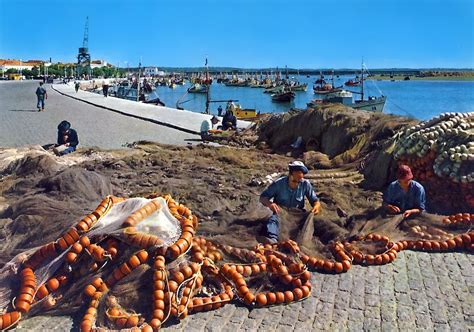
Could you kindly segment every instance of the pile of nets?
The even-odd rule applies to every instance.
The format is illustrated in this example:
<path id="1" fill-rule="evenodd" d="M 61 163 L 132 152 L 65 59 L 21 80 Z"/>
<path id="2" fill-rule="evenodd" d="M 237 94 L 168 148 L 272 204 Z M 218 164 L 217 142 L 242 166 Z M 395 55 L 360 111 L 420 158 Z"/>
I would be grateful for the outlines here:
<path id="1" fill-rule="evenodd" d="M 134 328 L 144 331 L 156 330 L 174 319 L 183 319 L 191 313 L 218 309 L 232 301 L 238 301 L 250 307 L 272 306 L 304 300 L 311 294 L 310 269 L 328 273 L 344 273 L 354 264 L 379 265 L 393 261 L 401 250 L 446 251 L 474 249 L 473 214 L 464 213 L 445 217 L 423 214 L 415 218 L 389 217 L 377 214 L 369 218 L 352 219 L 347 229 L 316 219 L 312 214 L 287 212 L 282 213 L 282 236 L 281 243 L 243 248 L 228 245 L 222 241 L 196 236 L 198 220 L 188 208 L 176 202 L 168 195 L 152 195 L 146 198 L 128 198 L 106 197 L 93 212 L 84 217 L 55 241 L 18 255 L 0 270 L 0 306 L 3 310 L 0 320 L 1 330 L 14 326 L 25 316 L 57 310 L 83 311 L 81 331 Z"/>
<path id="2" fill-rule="evenodd" d="M 474 112 L 466 113 L 444 113 L 427 121 L 408 128 L 402 135 L 396 144 L 393 154 L 397 161 L 408 164 L 412 169 L 416 180 L 420 181 L 425 187 L 432 206 L 442 206 L 452 211 L 458 211 L 467 206 L 473 211 L 474 205 Z"/>

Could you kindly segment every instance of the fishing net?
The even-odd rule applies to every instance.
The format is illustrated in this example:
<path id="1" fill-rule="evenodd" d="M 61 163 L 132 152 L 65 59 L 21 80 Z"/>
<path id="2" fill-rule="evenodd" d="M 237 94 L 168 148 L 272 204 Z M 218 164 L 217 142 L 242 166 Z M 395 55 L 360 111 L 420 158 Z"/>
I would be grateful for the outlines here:
<path id="1" fill-rule="evenodd" d="M 282 210 L 280 217 L 281 234 L 279 243 L 271 245 L 260 245 L 254 240 L 262 221 L 269 217 L 269 210 L 260 205 L 247 215 L 228 224 L 238 234 L 240 247 L 228 244 L 234 235 L 213 234 L 211 229 L 205 229 L 208 238 L 196 236 L 197 219 L 188 208 L 176 202 L 169 196 L 152 195 L 146 198 L 120 198 L 107 196 L 93 212 L 84 217 L 55 241 L 19 254 L 0 270 L 0 303 L 3 309 L 1 328 L 5 329 L 14 325 L 23 317 L 43 312 L 84 312 L 80 330 L 139 328 L 143 331 L 155 330 L 176 319 L 183 319 L 190 313 L 217 309 L 236 299 L 249 307 L 262 307 L 304 300 L 311 294 L 310 269 L 326 273 L 344 273 L 354 264 L 375 265 L 386 264 L 394 260 L 399 252 L 406 249 L 428 251 L 473 250 L 473 214 L 462 213 L 444 217 L 425 213 L 409 218 L 386 215 L 379 210 L 363 215 L 348 217 L 346 228 L 306 211 Z"/>
<path id="2" fill-rule="evenodd" d="M 427 121 L 406 129 L 397 141 L 393 151 L 394 158 L 400 163 L 408 164 L 412 169 L 415 179 L 419 180 L 425 187 L 431 210 L 439 212 L 439 206 L 452 212 L 462 210 L 466 205 L 469 209 L 469 213 L 474 211 L 474 112 L 466 113 L 444 113 Z"/>

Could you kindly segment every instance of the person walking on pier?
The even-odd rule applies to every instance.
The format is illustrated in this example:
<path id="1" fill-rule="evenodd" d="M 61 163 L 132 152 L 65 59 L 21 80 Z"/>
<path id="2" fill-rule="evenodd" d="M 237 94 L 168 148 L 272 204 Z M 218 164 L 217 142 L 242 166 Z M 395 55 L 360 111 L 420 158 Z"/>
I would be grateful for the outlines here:
<path id="1" fill-rule="evenodd" d="M 43 111 L 44 111 L 45 101 L 46 98 L 47 100 L 47 92 L 45 88 L 43 86 L 43 82 L 41 82 L 40 81 L 39 86 L 36 90 L 37 100 L 37 104 L 38 112 Z"/>
<path id="2" fill-rule="evenodd" d="M 75 89 L 76 93 L 77 93 L 80 87 L 80 83 L 79 82 L 75 82 Z"/>
<path id="3" fill-rule="evenodd" d="M 109 87 L 108 83 L 106 83 L 104 82 L 102 86 L 104 98 L 105 97 L 109 96 L 108 95 L 108 91 Z"/>

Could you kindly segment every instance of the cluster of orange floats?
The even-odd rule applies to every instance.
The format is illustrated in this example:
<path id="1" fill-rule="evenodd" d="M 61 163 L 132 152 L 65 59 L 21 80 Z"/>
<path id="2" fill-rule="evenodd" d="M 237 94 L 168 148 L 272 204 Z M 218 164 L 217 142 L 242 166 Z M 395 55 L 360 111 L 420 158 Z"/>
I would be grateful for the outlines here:
<path id="1" fill-rule="evenodd" d="M 396 259 L 398 252 L 406 249 L 432 251 L 445 251 L 459 249 L 473 250 L 474 233 L 471 229 L 474 214 L 459 214 L 447 217 L 444 222 L 447 226 L 462 223 L 469 230 L 446 241 L 424 240 L 391 242 L 388 237 L 372 233 L 349 242 L 333 242 L 329 246 L 333 259 L 313 257 L 302 253 L 297 243 L 291 240 L 272 245 L 258 245 L 251 250 L 228 246 L 195 236 L 198 221 L 188 208 L 174 201 L 168 194 L 164 198 L 172 215 L 180 222 L 181 234 L 176 242 L 166 248 L 157 236 L 137 231 L 136 225 L 160 208 L 159 202 L 152 200 L 129 216 L 122 224 L 122 235 L 118 237 L 88 238 L 87 233 L 114 205 L 126 199 L 109 196 L 101 202 L 95 211 L 85 217 L 57 240 L 41 247 L 22 264 L 19 274 L 21 280 L 18 295 L 12 302 L 13 310 L 0 316 L 0 329 L 7 329 L 15 325 L 30 309 L 31 305 L 42 305 L 45 310 L 54 306 L 54 293 L 72 281 L 96 275 L 84 289 L 87 306 L 80 327 L 81 331 L 99 331 L 104 329 L 96 326 L 100 302 L 106 302 L 105 316 L 110 326 L 116 329 L 128 329 L 146 331 L 158 330 L 171 316 L 182 320 L 190 313 L 217 309 L 236 299 L 251 307 L 261 307 L 301 301 L 311 295 L 310 269 L 330 273 L 343 273 L 350 269 L 353 263 L 372 265 L 386 264 Z M 144 264 L 153 269 L 152 311 L 148 321 L 143 315 L 123 309 L 109 292 L 113 287 L 133 271 Z M 39 285 L 34 272 L 39 267 L 64 253 L 68 268 Z M 252 285 L 252 277 L 266 277 L 276 289 L 262 292 L 262 287 Z M 131 246 L 137 250 L 129 257 L 120 257 L 121 242 L 127 242 L 127 248 Z M 378 254 L 367 253 L 361 248 L 367 244 L 376 247 Z M 222 263 L 224 259 L 237 258 L 240 263 Z M 101 270 L 105 262 L 109 262 L 114 268 Z M 203 292 L 204 281 L 208 284 Z M 158 197 L 153 194 L 150 199 Z"/>
<path id="2" fill-rule="evenodd" d="M 474 183 L 453 182 L 449 177 L 441 177 L 435 174 L 433 170 L 434 161 L 437 155 L 436 150 L 432 150 L 421 158 L 416 155 L 404 155 L 397 159 L 398 164 L 406 164 L 411 168 L 415 179 L 421 183 L 425 188 L 427 194 L 434 205 L 438 204 L 449 207 L 454 211 L 458 211 L 466 206 L 474 208 Z"/>

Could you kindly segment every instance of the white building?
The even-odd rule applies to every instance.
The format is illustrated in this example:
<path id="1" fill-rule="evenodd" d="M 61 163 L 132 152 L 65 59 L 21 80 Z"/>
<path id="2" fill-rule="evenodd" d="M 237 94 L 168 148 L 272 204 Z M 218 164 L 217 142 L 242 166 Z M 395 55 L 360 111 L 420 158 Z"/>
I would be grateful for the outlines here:
<path id="1" fill-rule="evenodd" d="M 159 73 L 159 71 L 157 67 L 145 67 L 144 70 L 144 76 L 157 76 Z"/>
<path id="2" fill-rule="evenodd" d="M 90 64 L 91 69 L 98 68 L 106 67 L 110 66 L 106 61 L 102 60 L 92 60 Z"/>
<path id="3" fill-rule="evenodd" d="M 0 59 L 0 72 L 4 72 L 10 69 L 25 70 L 23 69 L 31 70 L 34 66 L 38 67 L 38 68 L 44 64 L 44 65 L 49 67 L 50 63 L 45 63 L 44 61 L 36 60 L 32 60 L 24 61 L 18 60 L 4 59 Z"/>

